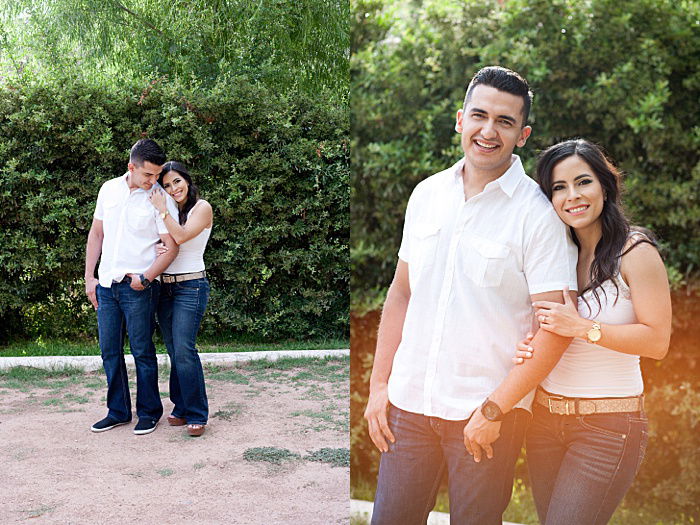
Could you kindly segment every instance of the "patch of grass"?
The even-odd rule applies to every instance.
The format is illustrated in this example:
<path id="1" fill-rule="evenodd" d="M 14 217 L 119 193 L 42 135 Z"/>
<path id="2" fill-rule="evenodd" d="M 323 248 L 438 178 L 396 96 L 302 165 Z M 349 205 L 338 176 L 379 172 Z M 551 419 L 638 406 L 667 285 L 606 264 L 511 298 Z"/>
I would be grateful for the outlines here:
<path id="1" fill-rule="evenodd" d="M 168 398 L 170 394 L 166 391 L 159 391 L 159 394 L 160 398 Z"/>
<path id="2" fill-rule="evenodd" d="M 234 412 L 229 410 L 220 410 L 216 412 L 210 417 L 215 418 L 217 418 L 222 419 L 226 421 L 231 421 L 234 415 Z"/>
<path id="3" fill-rule="evenodd" d="M 42 400 L 42 405 L 47 406 L 62 406 L 62 401 L 59 399 L 54 398 L 50 398 L 43 401 Z"/>
<path id="4" fill-rule="evenodd" d="M 206 464 L 202 462 L 200 463 L 196 463 L 193 465 L 193 469 L 195 470 L 199 470 L 205 467 L 206 465 Z"/>
<path id="5" fill-rule="evenodd" d="M 310 428 L 315 431 L 328 430 L 348 431 L 348 413 L 340 411 L 332 404 L 327 404 L 322 407 L 320 411 L 306 410 L 295 411 L 290 414 L 294 417 L 303 416 L 320 421 L 323 423 Z"/>
<path id="6" fill-rule="evenodd" d="M 46 369 L 24 366 L 18 366 L 3 370 L 0 370 L 0 381 L 16 380 L 15 381 L 31 383 L 39 381 L 46 381 L 50 379 L 65 378 L 70 377 L 81 376 L 85 373 L 83 369 L 75 367 L 66 367 L 54 369 Z"/>
<path id="7" fill-rule="evenodd" d="M 234 369 L 217 366 L 207 366 L 207 378 L 215 380 L 229 382 L 237 384 L 249 384 L 250 382 L 249 378 L 240 372 Z"/>
<path id="8" fill-rule="evenodd" d="M 56 506 L 42 505 L 35 509 L 27 510 L 22 512 L 26 513 L 28 518 L 36 518 L 41 516 L 47 513 L 53 512 L 55 510 Z"/>
<path id="9" fill-rule="evenodd" d="M 309 341 L 298 341 L 264 342 L 242 339 L 223 338 L 213 338 L 208 341 L 199 341 L 198 348 L 200 352 L 241 352 L 264 351 L 299 350 L 344 349 L 349 348 L 349 341 L 345 339 L 321 339 Z M 0 356 L 6 357 L 41 356 L 81 356 L 100 355 L 100 350 L 97 341 L 91 342 L 76 342 L 55 340 L 37 342 L 33 341 L 15 342 L 0 349 Z M 161 343 L 156 343 L 156 352 L 160 354 L 167 353 L 165 346 Z M 128 342 L 125 346 L 125 353 L 129 353 L 129 347 Z"/>
<path id="10" fill-rule="evenodd" d="M 173 475 L 174 471 L 173 470 L 169 468 L 165 468 L 157 471 L 158 474 L 163 477 L 168 477 L 172 475 Z"/>
<path id="11" fill-rule="evenodd" d="M 71 403 L 85 404 L 89 402 L 89 398 L 85 396 L 69 393 L 65 395 L 64 396 L 64 400 Z"/>
<path id="12" fill-rule="evenodd" d="M 350 452 L 348 448 L 323 448 L 319 450 L 310 452 L 309 454 L 303 458 L 308 461 L 328 463 L 335 467 L 350 467 Z"/>
<path id="13" fill-rule="evenodd" d="M 277 465 L 287 462 L 299 460 L 302 456 L 287 449 L 272 447 L 257 447 L 246 449 L 243 454 L 243 457 L 246 461 L 265 462 Z"/>

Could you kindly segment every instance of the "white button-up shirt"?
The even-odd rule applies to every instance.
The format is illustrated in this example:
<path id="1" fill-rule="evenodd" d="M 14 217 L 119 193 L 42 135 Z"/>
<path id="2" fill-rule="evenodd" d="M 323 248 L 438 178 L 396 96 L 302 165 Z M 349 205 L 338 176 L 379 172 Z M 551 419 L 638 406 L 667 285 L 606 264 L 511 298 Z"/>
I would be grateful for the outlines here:
<path id="1" fill-rule="evenodd" d="M 564 289 L 565 285 L 577 290 L 576 272 L 577 252 L 568 231 L 537 184 L 525 174 L 519 157 L 514 154 L 511 166 L 500 178 L 487 184 L 482 192 L 465 201 L 461 173 L 463 161 L 421 182 L 414 190 L 408 204 L 399 258 L 408 263 L 411 294 L 400 343 L 395 355 L 389 382 L 389 398 L 392 404 L 406 411 L 452 420 L 466 419 L 503 380 L 511 368 L 516 344 L 534 326 L 530 294 Z M 518 405 L 529 409 L 532 397 L 528 396 Z"/>
<path id="2" fill-rule="evenodd" d="M 102 221 L 104 234 L 101 257 L 98 272 L 99 284 L 104 287 L 110 287 L 113 280 L 121 281 L 127 273 L 144 273 L 156 259 L 155 245 L 160 239 L 160 234 L 168 234 L 167 229 L 158 212 L 148 199 L 151 192 L 160 187 L 157 183 L 148 192 L 140 188 L 130 191 L 127 181 L 128 172 L 124 176 L 109 180 L 103 184 L 99 192 L 94 217 Z M 166 194 L 166 200 L 169 213 L 174 217 L 178 216 L 177 206 L 172 198 Z"/>

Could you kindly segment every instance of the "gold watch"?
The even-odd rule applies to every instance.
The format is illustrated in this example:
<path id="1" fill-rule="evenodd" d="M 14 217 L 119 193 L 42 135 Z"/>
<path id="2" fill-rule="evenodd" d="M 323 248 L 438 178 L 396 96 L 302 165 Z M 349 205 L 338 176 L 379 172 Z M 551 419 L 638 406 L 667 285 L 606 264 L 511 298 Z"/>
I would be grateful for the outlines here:
<path id="1" fill-rule="evenodd" d="M 596 344 L 600 340 L 602 336 L 601 329 L 601 325 L 595 321 L 592 326 L 587 333 L 587 339 L 589 343 Z"/>
<path id="2" fill-rule="evenodd" d="M 168 214 L 167 208 L 166 211 L 160 213 L 161 220 L 165 220 L 165 219 Z"/>

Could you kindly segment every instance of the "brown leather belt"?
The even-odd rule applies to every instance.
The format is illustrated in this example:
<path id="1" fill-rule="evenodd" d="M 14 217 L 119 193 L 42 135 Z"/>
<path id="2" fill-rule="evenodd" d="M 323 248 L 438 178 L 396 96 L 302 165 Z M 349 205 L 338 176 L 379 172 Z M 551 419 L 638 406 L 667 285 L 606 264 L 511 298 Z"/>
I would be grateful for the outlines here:
<path id="1" fill-rule="evenodd" d="M 181 274 L 161 274 L 162 279 L 163 283 L 169 284 L 197 279 L 204 278 L 206 277 L 206 271 L 202 271 L 198 272 Z"/>
<path id="2" fill-rule="evenodd" d="M 638 412 L 643 410 L 643 395 L 631 397 L 619 398 L 598 398 L 594 399 L 586 398 L 569 398 L 549 393 L 538 387 L 535 397 L 535 401 L 548 409 L 550 413 L 560 415 L 587 415 L 605 413 L 628 412 Z"/>

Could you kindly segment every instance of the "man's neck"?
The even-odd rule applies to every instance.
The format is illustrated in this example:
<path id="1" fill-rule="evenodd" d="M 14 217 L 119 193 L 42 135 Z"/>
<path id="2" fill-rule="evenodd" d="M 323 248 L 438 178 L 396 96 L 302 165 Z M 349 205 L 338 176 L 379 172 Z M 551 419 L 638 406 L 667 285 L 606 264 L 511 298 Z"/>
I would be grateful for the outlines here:
<path id="1" fill-rule="evenodd" d="M 496 170 L 481 170 L 471 165 L 465 160 L 462 166 L 461 173 L 464 188 L 465 200 L 467 200 L 482 192 L 487 184 L 496 180 L 508 171 L 513 161 L 511 156 L 511 161 L 505 166 Z"/>

